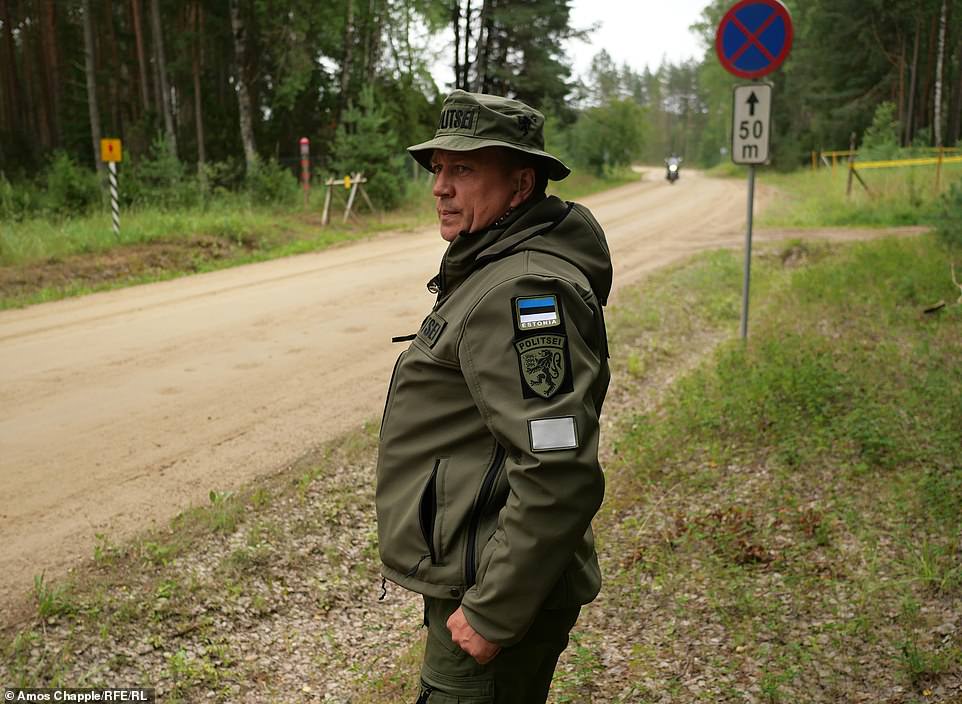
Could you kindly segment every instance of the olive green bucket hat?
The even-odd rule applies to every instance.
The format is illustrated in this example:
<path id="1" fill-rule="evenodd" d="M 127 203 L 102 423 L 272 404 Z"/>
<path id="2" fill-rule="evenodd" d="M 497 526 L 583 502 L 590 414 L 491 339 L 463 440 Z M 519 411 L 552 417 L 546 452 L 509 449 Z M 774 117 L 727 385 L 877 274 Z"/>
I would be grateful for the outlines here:
<path id="1" fill-rule="evenodd" d="M 522 102 L 498 96 L 454 90 L 444 101 L 437 129 L 432 140 L 411 146 L 407 149 L 414 159 L 426 169 L 431 170 L 431 160 L 434 149 L 454 151 L 471 151 L 487 147 L 504 147 L 534 156 L 543 163 L 549 180 L 562 180 L 570 174 L 570 169 L 557 158 L 544 151 L 543 114 Z"/>

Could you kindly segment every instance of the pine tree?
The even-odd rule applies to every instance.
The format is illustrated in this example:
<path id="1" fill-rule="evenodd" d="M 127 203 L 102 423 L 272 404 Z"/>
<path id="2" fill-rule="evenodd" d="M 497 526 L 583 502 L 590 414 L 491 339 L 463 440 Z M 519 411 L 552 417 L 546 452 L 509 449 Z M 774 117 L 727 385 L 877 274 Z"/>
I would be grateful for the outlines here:
<path id="1" fill-rule="evenodd" d="M 373 89 L 369 86 L 362 89 L 357 106 L 349 102 L 337 130 L 328 170 L 338 178 L 361 171 L 368 180 L 365 189 L 377 206 L 386 209 L 394 207 L 400 202 L 403 192 L 404 157 L 385 110 L 376 102 Z"/>

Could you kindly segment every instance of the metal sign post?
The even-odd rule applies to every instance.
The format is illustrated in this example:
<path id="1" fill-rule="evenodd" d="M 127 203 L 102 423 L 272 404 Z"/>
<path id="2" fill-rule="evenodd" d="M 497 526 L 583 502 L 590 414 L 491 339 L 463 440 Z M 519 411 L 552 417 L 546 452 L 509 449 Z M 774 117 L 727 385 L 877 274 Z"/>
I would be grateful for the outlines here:
<path id="1" fill-rule="evenodd" d="M 757 79 L 774 71 L 784 62 L 790 51 L 793 38 L 793 26 L 787 8 L 778 0 L 741 0 L 726 12 L 719 24 L 716 35 L 716 51 L 722 65 L 727 71 L 740 78 Z M 731 158 L 734 163 L 748 166 L 747 220 L 741 327 L 740 332 L 743 340 L 747 338 L 755 180 L 755 165 L 768 163 L 770 158 L 772 94 L 772 85 L 764 83 L 735 86 L 733 93 L 733 121 Z"/>
<path id="2" fill-rule="evenodd" d="M 732 161 L 737 164 L 749 165 L 748 180 L 747 223 L 743 291 L 742 315 L 740 331 L 743 339 L 747 338 L 747 332 L 749 301 L 755 176 L 755 165 L 768 163 L 770 150 L 772 87 L 768 84 L 758 83 L 734 87 L 733 96 Z"/>
<path id="3" fill-rule="evenodd" d="M 120 139 L 101 139 L 101 160 L 109 165 L 109 183 L 113 230 L 115 237 L 119 238 L 120 230 L 119 195 L 116 165 L 122 158 L 122 144 Z"/>

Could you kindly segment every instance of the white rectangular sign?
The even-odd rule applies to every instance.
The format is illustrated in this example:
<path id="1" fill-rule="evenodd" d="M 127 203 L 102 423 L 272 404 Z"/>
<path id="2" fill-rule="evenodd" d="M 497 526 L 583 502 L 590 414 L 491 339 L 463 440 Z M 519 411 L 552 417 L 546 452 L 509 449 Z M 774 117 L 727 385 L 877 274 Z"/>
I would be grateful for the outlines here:
<path id="1" fill-rule="evenodd" d="M 733 96 L 732 161 L 737 164 L 765 164 L 770 160 L 770 135 L 772 92 L 772 85 L 764 83 L 735 86 Z"/>

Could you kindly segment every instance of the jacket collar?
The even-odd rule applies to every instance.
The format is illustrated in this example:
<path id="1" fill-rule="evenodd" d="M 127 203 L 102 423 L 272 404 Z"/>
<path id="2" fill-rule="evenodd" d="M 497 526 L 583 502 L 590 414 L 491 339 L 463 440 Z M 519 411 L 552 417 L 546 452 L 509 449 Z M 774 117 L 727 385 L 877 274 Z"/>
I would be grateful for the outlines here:
<path id="1" fill-rule="evenodd" d="M 526 216 L 542 210 L 544 205 L 553 199 L 542 197 L 527 201 L 487 228 L 473 233 L 461 232 L 449 245 L 442 259 L 439 274 L 428 283 L 429 290 L 437 291 L 439 300 L 453 292 L 474 270 L 484 263 L 479 260 L 508 250 L 513 242 L 521 241 L 516 236 L 531 228 L 525 228 L 525 223 L 538 222 L 543 218 Z"/>

